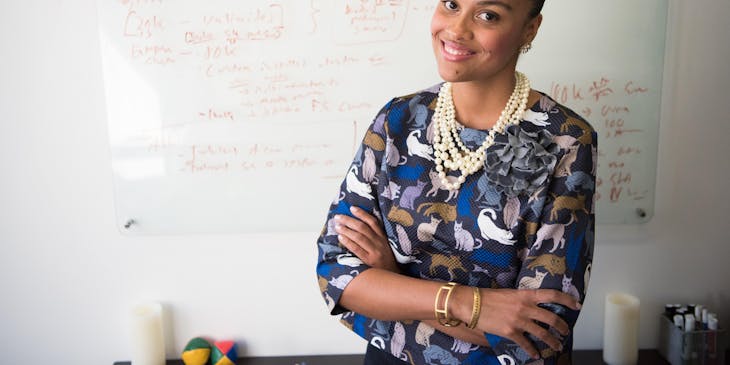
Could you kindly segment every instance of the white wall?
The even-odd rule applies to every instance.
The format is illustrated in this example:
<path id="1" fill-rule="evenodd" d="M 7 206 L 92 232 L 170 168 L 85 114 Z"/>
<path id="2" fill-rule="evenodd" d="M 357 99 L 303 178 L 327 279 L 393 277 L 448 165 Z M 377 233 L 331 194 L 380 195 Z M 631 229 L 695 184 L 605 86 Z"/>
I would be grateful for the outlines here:
<path id="1" fill-rule="evenodd" d="M 362 352 L 364 344 L 328 316 L 320 298 L 314 274 L 316 232 L 295 234 L 122 237 L 115 226 L 113 191 L 96 26 L 95 0 L 4 0 L 0 6 L 0 276 L 0 358 L 2 363 L 37 363 L 102 364 L 129 358 L 130 348 L 127 336 L 127 312 L 133 303 L 146 300 L 162 300 L 170 309 L 168 357 L 177 357 L 188 339 L 197 335 L 237 339 L 242 345 L 241 353 L 255 355 Z M 723 0 L 672 1 L 664 115 L 661 123 L 657 188 L 657 214 L 650 223 L 640 226 L 599 226 L 593 275 L 588 300 L 577 329 L 576 348 L 600 348 L 602 339 L 603 296 L 611 290 L 624 290 L 638 295 L 642 301 L 641 347 L 656 346 L 659 311 L 666 302 L 699 302 L 717 309 L 726 326 L 730 323 L 730 242 L 725 232 L 730 227 L 728 190 L 730 121 L 726 86 L 730 84 L 730 2 Z M 275 270 L 287 266 L 287 273 Z"/>

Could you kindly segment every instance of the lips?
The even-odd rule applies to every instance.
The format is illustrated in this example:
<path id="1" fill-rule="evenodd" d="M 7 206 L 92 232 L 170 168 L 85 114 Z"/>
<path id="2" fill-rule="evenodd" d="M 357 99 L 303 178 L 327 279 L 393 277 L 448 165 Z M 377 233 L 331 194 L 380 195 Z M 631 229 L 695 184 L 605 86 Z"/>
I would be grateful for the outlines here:
<path id="1" fill-rule="evenodd" d="M 442 47 L 444 58 L 451 61 L 460 61 L 469 58 L 477 53 L 457 43 L 452 42 L 448 41 L 442 41 Z"/>

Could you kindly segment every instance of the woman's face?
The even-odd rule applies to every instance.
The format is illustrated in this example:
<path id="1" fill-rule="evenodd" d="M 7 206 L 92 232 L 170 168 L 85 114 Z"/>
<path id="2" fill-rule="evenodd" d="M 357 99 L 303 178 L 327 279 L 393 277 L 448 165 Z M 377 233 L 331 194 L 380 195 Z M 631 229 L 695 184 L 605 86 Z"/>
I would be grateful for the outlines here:
<path id="1" fill-rule="evenodd" d="M 431 25 L 432 40 L 439 73 L 444 80 L 452 82 L 475 81 L 487 81 L 495 76 L 506 72 L 513 73 L 521 47 L 533 39 L 541 22 L 541 16 L 530 18 L 529 14 L 532 7 L 532 0 L 447 0 L 440 1 L 434 14 Z"/>

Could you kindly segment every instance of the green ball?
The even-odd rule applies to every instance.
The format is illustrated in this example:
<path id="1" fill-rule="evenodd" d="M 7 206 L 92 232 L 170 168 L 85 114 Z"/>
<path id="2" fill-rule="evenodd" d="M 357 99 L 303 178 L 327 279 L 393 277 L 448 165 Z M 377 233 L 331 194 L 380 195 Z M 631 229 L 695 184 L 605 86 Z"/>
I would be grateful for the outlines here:
<path id="1" fill-rule="evenodd" d="M 182 359 L 185 365 L 205 365 L 208 361 L 210 357 L 211 351 L 211 346 L 209 342 L 201 338 L 197 337 L 190 340 L 185 347 L 182 355 Z"/>

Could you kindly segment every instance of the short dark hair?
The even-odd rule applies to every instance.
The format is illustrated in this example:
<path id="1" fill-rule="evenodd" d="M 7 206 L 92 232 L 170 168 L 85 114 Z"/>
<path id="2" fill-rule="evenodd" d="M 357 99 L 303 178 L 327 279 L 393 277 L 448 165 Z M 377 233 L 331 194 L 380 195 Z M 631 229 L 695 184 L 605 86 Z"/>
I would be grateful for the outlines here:
<path id="1" fill-rule="evenodd" d="M 533 4 L 533 7 L 530 13 L 530 17 L 533 18 L 539 15 L 540 14 L 544 4 L 545 0 L 532 0 Z"/>

